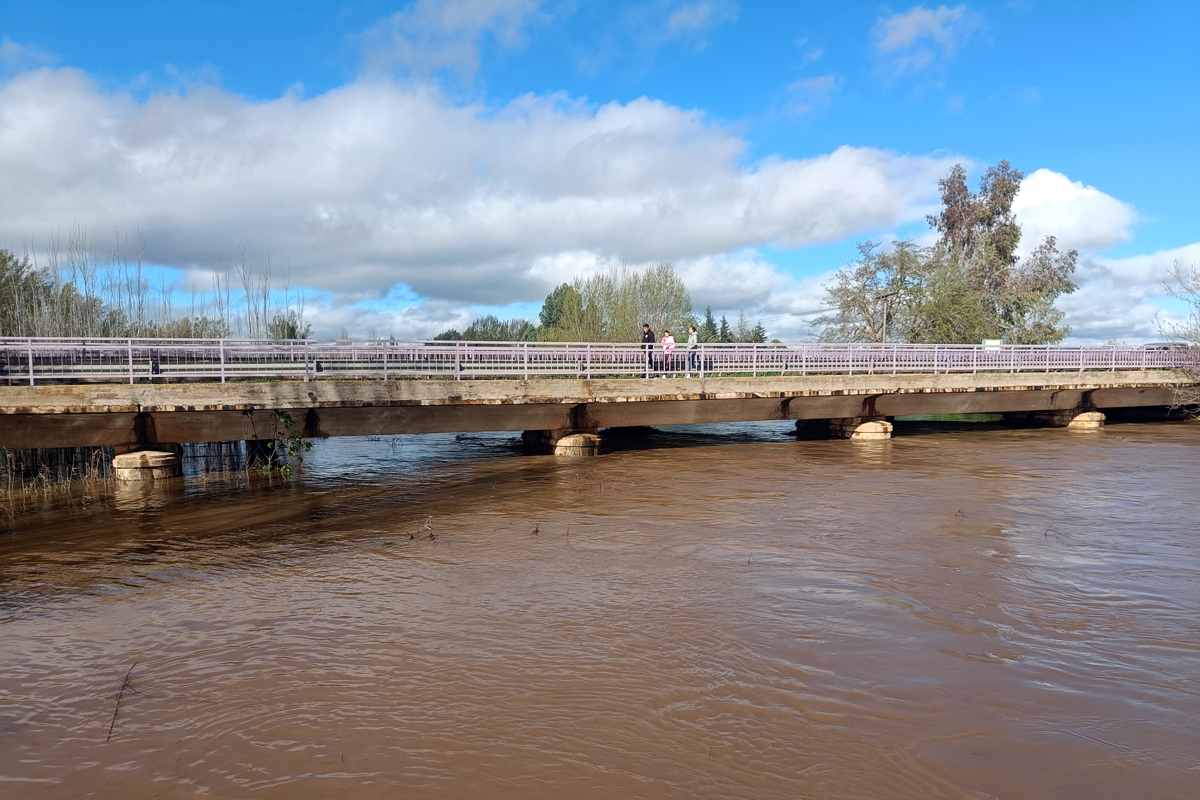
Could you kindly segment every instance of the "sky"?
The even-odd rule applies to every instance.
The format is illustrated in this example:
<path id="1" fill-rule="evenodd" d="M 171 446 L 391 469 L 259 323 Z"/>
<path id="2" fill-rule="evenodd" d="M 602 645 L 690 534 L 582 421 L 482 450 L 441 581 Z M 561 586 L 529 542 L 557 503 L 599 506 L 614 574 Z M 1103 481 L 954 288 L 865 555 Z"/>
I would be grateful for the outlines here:
<path id="1" fill-rule="evenodd" d="M 534 318 L 545 294 L 560 282 L 603 270 L 669 261 L 686 278 L 696 307 L 762 320 L 770 335 L 787 341 L 811 338 L 830 274 L 854 259 L 859 241 L 931 240 L 925 216 L 937 206 L 937 180 L 960 162 L 974 178 L 1003 158 L 1027 175 L 1014 205 L 1027 250 L 1046 234 L 1079 251 L 1078 291 L 1059 300 L 1078 343 L 1157 339 L 1179 310 L 1162 290 L 1172 264 L 1200 265 L 1195 189 L 1200 183 L 1200 3 L 1019 0 L 954 4 L 769 2 L 746 0 L 417 0 L 413 2 L 75 2 L 0 0 L 0 247 L 44 257 L 55 241 L 79 234 L 102 250 L 131 241 L 176 298 L 202 293 L 241 263 L 271 271 L 273 283 L 300 297 L 317 333 L 425 338 L 483 313 Z"/>

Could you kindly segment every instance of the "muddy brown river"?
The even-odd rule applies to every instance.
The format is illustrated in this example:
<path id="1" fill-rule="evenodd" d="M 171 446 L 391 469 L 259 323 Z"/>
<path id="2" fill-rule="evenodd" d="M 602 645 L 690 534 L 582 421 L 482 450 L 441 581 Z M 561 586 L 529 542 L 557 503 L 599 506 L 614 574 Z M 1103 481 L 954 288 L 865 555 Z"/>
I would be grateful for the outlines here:
<path id="1" fill-rule="evenodd" d="M 169 493 L 124 492 L 86 508 L 20 514 L 0 536 L 0 797 L 11 798 L 1186 798 L 1200 798 L 1200 425 L 1185 423 L 1112 424 L 1099 433 L 910 424 L 891 442 L 795 441 L 781 424 L 673 429 L 599 458 L 574 461 L 519 455 L 510 435 L 335 440 L 318 444 L 299 480 L 236 486 L 193 478 Z"/>

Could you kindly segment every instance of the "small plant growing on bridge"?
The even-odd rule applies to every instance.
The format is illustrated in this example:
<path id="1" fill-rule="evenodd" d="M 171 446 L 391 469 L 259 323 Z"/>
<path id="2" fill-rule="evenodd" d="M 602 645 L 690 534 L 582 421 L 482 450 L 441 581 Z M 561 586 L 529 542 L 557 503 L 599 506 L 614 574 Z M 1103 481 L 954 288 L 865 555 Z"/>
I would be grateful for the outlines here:
<path id="1" fill-rule="evenodd" d="M 301 429 L 292 415 L 284 410 L 275 410 L 275 438 L 268 443 L 268 457 L 258 464 L 258 468 L 265 473 L 269 473 L 275 464 L 279 463 L 279 473 L 286 478 L 292 477 L 296 467 L 303 463 L 304 456 L 312 447 L 312 442 L 303 438 Z"/>

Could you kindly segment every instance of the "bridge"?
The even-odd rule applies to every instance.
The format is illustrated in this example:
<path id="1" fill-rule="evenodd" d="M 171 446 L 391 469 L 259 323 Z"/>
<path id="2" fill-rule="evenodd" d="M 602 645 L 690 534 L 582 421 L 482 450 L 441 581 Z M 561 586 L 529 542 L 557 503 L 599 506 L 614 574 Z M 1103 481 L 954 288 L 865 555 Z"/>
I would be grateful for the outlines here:
<path id="1" fill-rule="evenodd" d="M 1181 390 L 1198 384 L 1200 348 L 1111 346 L 1093 347 L 876 344 L 708 344 L 669 352 L 636 344 L 512 342 L 318 343 L 314 341 L 0 338 L 0 448 L 108 446 L 137 451 L 180 443 L 430 432 L 522 431 L 530 444 L 562 455 L 595 453 L 605 429 L 729 421 L 795 420 L 799 429 L 856 439 L 888 438 L 896 416 L 990 412 L 1076 428 L 1099 428 L 1107 410 L 1172 406 Z"/>

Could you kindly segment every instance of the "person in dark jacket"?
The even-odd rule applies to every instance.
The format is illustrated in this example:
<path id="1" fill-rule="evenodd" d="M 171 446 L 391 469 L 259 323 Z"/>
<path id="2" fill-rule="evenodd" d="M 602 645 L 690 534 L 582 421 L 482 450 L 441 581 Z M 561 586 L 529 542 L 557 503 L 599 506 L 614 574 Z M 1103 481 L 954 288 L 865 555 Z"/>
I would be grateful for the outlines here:
<path id="1" fill-rule="evenodd" d="M 645 358 L 647 375 L 654 369 L 653 359 L 653 355 L 656 342 L 656 336 L 649 323 L 644 322 L 642 328 L 642 334 L 641 339 L 645 353 Z"/>

